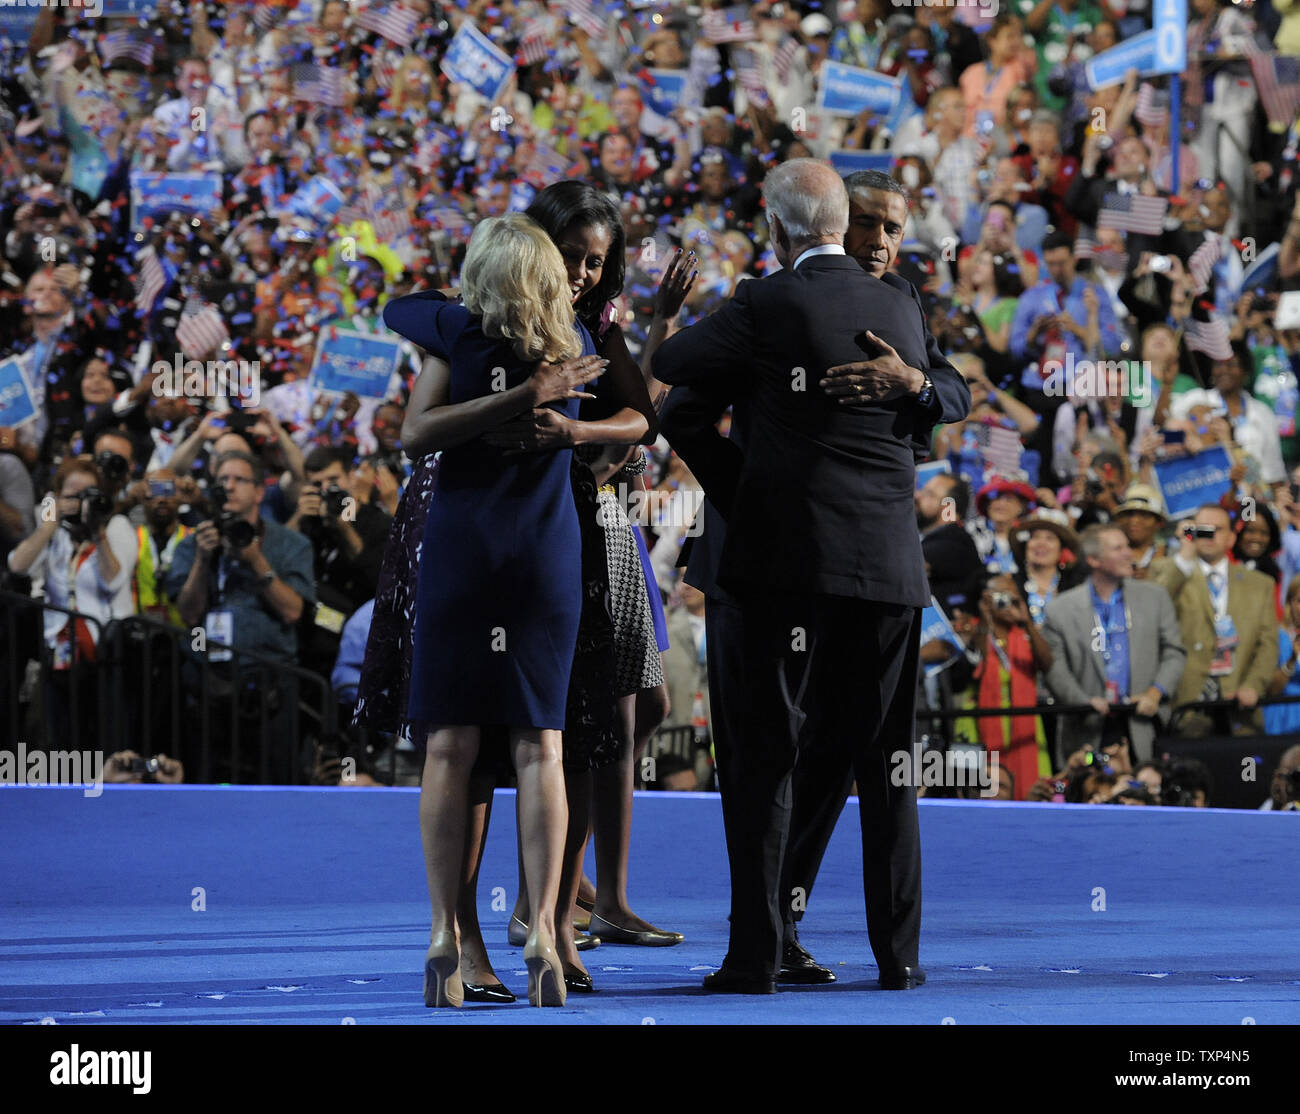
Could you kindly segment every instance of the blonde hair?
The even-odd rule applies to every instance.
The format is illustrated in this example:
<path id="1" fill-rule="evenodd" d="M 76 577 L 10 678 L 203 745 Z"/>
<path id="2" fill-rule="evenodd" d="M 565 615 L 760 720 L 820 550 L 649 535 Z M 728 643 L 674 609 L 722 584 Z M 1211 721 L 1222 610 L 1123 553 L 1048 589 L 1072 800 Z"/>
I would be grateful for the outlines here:
<path id="1" fill-rule="evenodd" d="M 461 275 L 461 292 L 467 309 L 481 319 L 484 335 L 511 342 L 516 354 L 525 361 L 544 359 L 553 362 L 579 355 L 583 347 L 574 326 L 575 318 L 567 272 L 559 250 L 539 224 L 521 212 L 481 220 L 470 239 Z"/>

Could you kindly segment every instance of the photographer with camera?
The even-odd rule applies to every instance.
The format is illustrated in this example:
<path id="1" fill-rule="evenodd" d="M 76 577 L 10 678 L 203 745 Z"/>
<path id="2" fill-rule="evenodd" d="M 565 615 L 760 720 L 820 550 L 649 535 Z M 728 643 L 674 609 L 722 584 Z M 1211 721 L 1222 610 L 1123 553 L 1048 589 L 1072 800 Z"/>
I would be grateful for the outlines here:
<path id="1" fill-rule="evenodd" d="M 55 474 L 52 497 L 40 508 L 38 528 L 8 554 L 10 572 L 43 579 L 44 600 L 52 605 L 78 612 L 95 622 L 73 619 L 58 611 L 44 612 L 44 638 L 52 671 L 47 688 L 47 745 L 58 746 L 73 741 L 83 745 L 97 739 L 97 675 L 84 667 L 95 662 L 102 628 L 113 620 L 128 617 L 134 610 L 131 587 L 136 558 L 133 532 L 125 517 L 113 513 L 114 504 L 98 467 L 88 456 L 66 459 Z M 71 723 L 70 672 L 75 661 L 78 666 L 78 724 Z"/>
<path id="2" fill-rule="evenodd" d="M 164 585 L 167 596 L 175 601 L 183 623 L 204 630 L 206 651 L 196 654 L 182 674 L 185 697 L 197 709 L 201 680 L 196 665 L 231 661 L 233 651 L 251 651 L 291 665 L 298 659 L 297 622 L 314 599 L 310 546 L 300 535 L 260 516 L 259 510 L 265 491 L 261 462 L 245 452 L 228 452 L 218 458 L 208 500 L 212 516 L 178 544 Z M 215 722 L 211 736 L 220 743 L 238 734 L 243 755 L 257 755 L 259 746 L 275 742 L 263 752 L 272 782 L 286 782 L 292 774 L 291 759 L 296 745 L 297 681 L 294 675 L 272 676 L 259 664 L 240 657 L 237 677 L 221 667 L 208 674 L 207 689 L 218 698 L 208 707 L 209 722 Z M 247 780 L 248 770 L 224 767 L 225 755 L 219 755 L 216 770 L 201 775 Z M 197 755 L 182 751 L 180 756 L 191 769 L 200 769 Z M 237 694 L 231 685 L 238 687 L 238 715 L 224 700 Z"/>
<path id="3" fill-rule="evenodd" d="M 301 664 L 328 678 L 337 657 L 343 624 L 355 610 L 376 594 L 380 563 L 392 518 L 372 500 L 373 478 L 368 488 L 361 472 L 349 472 L 346 451 L 319 446 L 309 453 L 304 464 L 307 478 L 287 527 L 299 532 L 310 542 L 313 554 L 317 596 L 314 609 L 308 609 L 300 630 Z"/>

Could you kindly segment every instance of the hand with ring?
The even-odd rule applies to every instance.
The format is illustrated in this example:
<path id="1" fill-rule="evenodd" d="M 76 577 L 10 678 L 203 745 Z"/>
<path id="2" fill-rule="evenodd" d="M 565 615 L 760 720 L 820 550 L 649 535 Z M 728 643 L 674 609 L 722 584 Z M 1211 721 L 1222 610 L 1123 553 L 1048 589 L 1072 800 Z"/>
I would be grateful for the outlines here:
<path id="1" fill-rule="evenodd" d="M 870 331 L 865 331 L 866 338 L 883 350 L 883 354 L 871 360 L 839 365 L 829 368 L 819 383 L 825 393 L 843 405 L 857 405 L 864 401 L 881 402 L 915 393 L 924 381 L 924 373 L 908 365 L 889 344 Z"/>

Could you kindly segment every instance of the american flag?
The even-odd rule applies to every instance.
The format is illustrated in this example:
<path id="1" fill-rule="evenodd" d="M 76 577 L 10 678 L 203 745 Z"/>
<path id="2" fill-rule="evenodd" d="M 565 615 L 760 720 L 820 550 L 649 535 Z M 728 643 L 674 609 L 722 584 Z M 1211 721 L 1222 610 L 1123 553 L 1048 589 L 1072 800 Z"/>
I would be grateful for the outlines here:
<path id="1" fill-rule="evenodd" d="M 731 63 L 737 79 L 751 101 L 758 105 L 765 105 L 769 103 L 769 98 L 763 83 L 757 59 L 752 49 L 736 47 L 731 50 Z"/>
<path id="2" fill-rule="evenodd" d="M 549 54 L 548 40 L 554 29 L 553 22 L 549 17 L 540 16 L 529 20 L 522 27 L 516 61 L 521 65 L 531 65 L 545 60 Z"/>
<path id="3" fill-rule="evenodd" d="M 1097 248 L 1097 242 L 1093 230 L 1081 225 L 1078 231 L 1074 245 L 1074 252 L 1077 260 L 1087 260 L 1092 258 Z"/>
<path id="4" fill-rule="evenodd" d="M 473 225 L 469 218 L 457 208 L 443 208 L 433 210 L 427 215 L 431 231 L 444 234 L 449 238 L 467 242 L 473 232 Z"/>
<path id="5" fill-rule="evenodd" d="M 358 220 L 366 220 L 371 224 L 379 241 L 390 245 L 410 234 L 412 230 L 409 214 L 398 185 L 394 183 L 386 188 L 372 181 L 366 184 L 352 202 L 342 208 L 338 215 L 338 223 L 346 225 Z"/>
<path id="6" fill-rule="evenodd" d="M 605 33 L 605 24 L 596 10 L 591 0 L 560 0 L 559 6 L 568 13 L 570 20 L 585 31 L 590 38 L 601 39 Z"/>
<path id="7" fill-rule="evenodd" d="M 1213 360 L 1227 360 L 1232 358 L 1232 354 L 1228 326 L 1222 317 L 1212 314 L 1209 321 L 1201 322 L 1189 317 L 1185 323 L 1184 334 L 1185 343 L 1189 350 L 1202 352 Z"/>
<path id="8" fill-rule="evenodd" d="M 1264 108 L 1270 124 L 1288 127 L 1294 124 L 1300 111 L 1300 58 L 1279 55 L 1273 52 L 1262 52 L 1247 49 L 1248 59 L 1257 85 L 1260 102 Z"/>
<path id="9" fill-rule="evenodd" d="M 1107 193 L 1098 214 L 1096 228 L 1101 229 L 1116 229 L 1129 232 L 1159 235 L 1163 228 L 1163 221 L 1169 205 L 1167 198 L 1140 194 L 1127 194 Z"/>
<path id="10" fill-rule="evenodd" d="M 1151 83 L 1145 82 L 1140 86 L 1133 116 L 1146 128 L 1157 128 L 1165 126 L 1169 123 L 1169 99 L 1167 94 L 1160 94 Z"/>
<path id="11" fill-rule="evenodd" d="M 418 22 L 418 13 L 400 3 L 389 4 L 373 2 L 356 15 L 356 23 L 361 26 L 404 48 L 411 45 Z"/>
<path id="12" fill-rule="evenodd" d="M 1205 238 L 1189 258 L 1187 269 L 1195 284 L 1194 293 L 1199 294 L 1207 290 L 1214 267 L 1221 257 L 1221 249 L 1217 234 L 1207 231 Z"/>
<path id="13" fill-rule="evenodd" d="M 152 65 L 154 47 L 150 33 L 127 28 L 102 34 L 99 41 L 99 52 L 105 66 L 122 58 L 132 59 L 145 67 Z"/>
<path id="14" fill-rule="evenodd" d="M 573 163 L 547 143 L 538 141 L 534 145 L 534 150 L 520 176 L 541 189 L 549 185 L 564 178 L 571 168 Z"/>
<path id="15" fill-rule="evenodd" d="M 313 63 L 297 63 L 292 66 L 292 82 L 295 99 L 336 107 L 344 104 L 345 74 L 344 69 Z"/>
<path id="16" fill-rule="evenodd" d="M 190 358 L 207 358 L 217 351 L 229 338 L 229 333 L 221 314 L 214 305 L 192 297 L 187 303 L 176 326 L 176 339 L 184 355 Z"/>
<path id="17" fill-rule="evenodd" d="M 753 41 L 756 37 L 755 25 L 749 14 L 749 8 L 745 5 L 737 5 L 724 9 L 714 9 L 706 12 L 701 16 L 699 25 L 703 36 L 706 40 L 713 43 L 742 42 Z"/>
<path id="18" fill-rule="evenodd" d="M 980 450 L 987 469 L 1002 477 L 1013 477 L 1021 473 L 1021 457 L 1023 446 L 1019 435 L 1016 431 L 1000 425 L 983 422 L 975 422 L 968 425 Z"/>
<path id="19" fill-rule="evenodd" d="M 136 293 L 135 305 L 140 315 L 149 313 L 158 295 L 162 293 L 166 285 L 165 274 L 154 247 L 147 247 L 137 255 L 138 273 L 133 279 Z"/>
<path id="20" fill-rule="evenodd" d="M 799 49 L 799 43 L 792 35 L 786 35 L 777 46 L 772 56 L 772 61 L 774 72 L 778 80 L 783 84 L 787 82 L 792 63 Z"/>

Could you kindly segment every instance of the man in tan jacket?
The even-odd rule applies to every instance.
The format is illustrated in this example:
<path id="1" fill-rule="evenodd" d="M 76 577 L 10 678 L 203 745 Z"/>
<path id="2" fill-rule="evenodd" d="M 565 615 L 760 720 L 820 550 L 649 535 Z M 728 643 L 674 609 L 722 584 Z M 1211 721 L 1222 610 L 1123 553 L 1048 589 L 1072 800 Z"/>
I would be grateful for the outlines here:
<path id="1" fill-rule="evenodd" d="M 1150 579 L 1166 587 L 1174 602 L 1187 654 L 1184 676 L 1175 696 L 1175 705 L 1202 699 L 1236 700 L 1236 708 L 1229 713 L 1186 713 L 1182 720 L 1182 735 L 1262 731 L 1257 706 L 1277 664 L 1278 634 L 1273 581 L 1265 574 L 1230 563 L 1226 556 L 1233 542 L 1230 514 L 1218 504 L 1205 504 L 1195 515 L 1194 524 L 1205 535 L 1185 540 L 1177 555 L 1152 562 Z"/>

